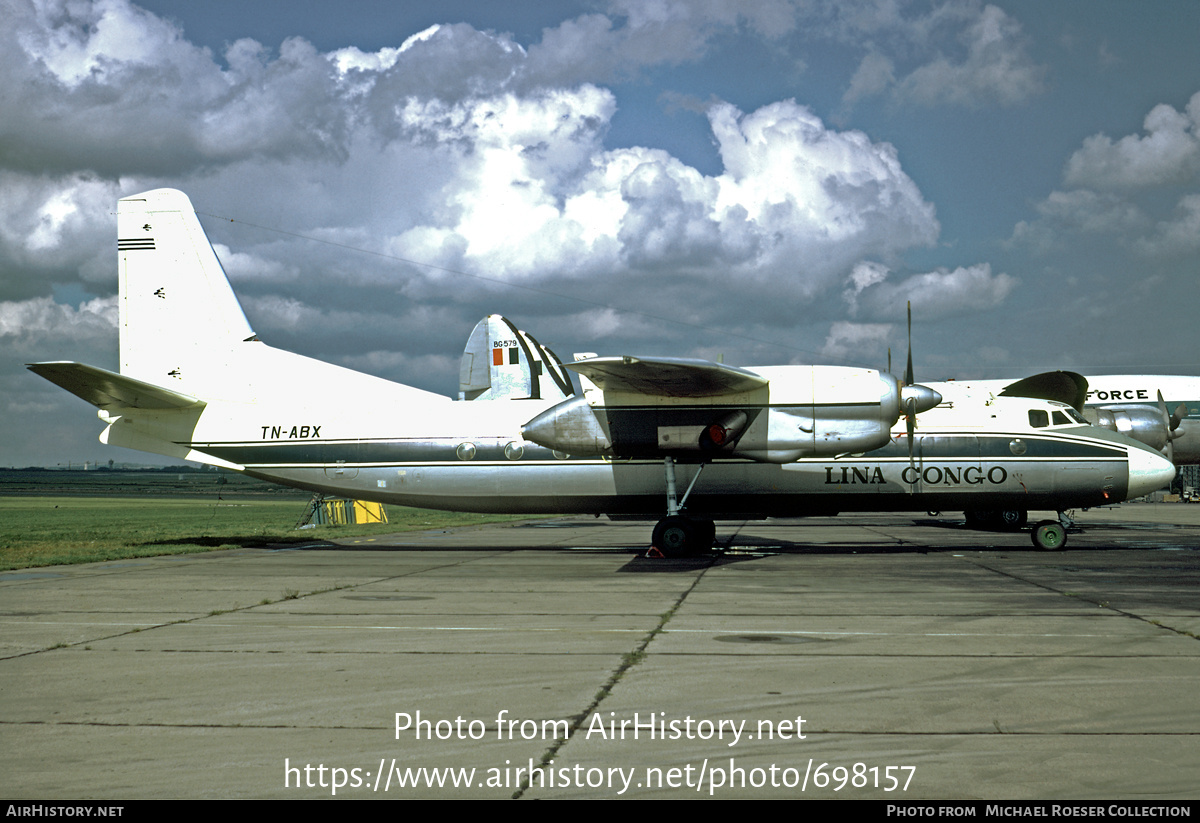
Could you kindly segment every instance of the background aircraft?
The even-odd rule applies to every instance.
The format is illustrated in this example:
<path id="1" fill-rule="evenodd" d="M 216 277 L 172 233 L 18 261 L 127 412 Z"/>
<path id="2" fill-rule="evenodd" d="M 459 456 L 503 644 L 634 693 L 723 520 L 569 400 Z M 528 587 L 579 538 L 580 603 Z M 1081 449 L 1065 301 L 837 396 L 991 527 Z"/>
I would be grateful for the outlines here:
<path id="1" fill-rule="evenodd" d="M 505 351 L 531 341 L 510 325 L 485 321 L 482 336 L 469 345 L 464 394 L 504 396 L 492 402 L 460 402 L 267 346 L 252 331 L 186 195 L 161 188 L 119 202 L 120 373 L 68 361 L 31 364 L 28 368 L 100 408 L 103 442 L 237 470 L 271 481 L 324 493 L 413 506 L 478 511 L 590 513 L 659 519 L 652 542 L 666 553 L 684 554 L 712 546 L 715 518 L 983 507 L 1061 510 L 1137 497 L 1168 482 L 1174 469 L 1160 454 L 1127 438 L 1086 425 L 1068 405 L 1025 397 L 1001 397 L 955 385 L 953 403 L 911 380 L 911 356 L 905 386 L 889 373 L 819 365 L 739 368 L 701 360 L 593 356 L 565 366 L 580 375 L 581 393 L 500 378 Z M 1066 537 L 1060 523 L 1045 520 L 1034 532 L 1035 545 L 1057 549 Z M 555 359 L 538 346 L 526 363 L 558 368 Z M 490 362 L 486 383 L 472 360 L 479 349 Z"/>

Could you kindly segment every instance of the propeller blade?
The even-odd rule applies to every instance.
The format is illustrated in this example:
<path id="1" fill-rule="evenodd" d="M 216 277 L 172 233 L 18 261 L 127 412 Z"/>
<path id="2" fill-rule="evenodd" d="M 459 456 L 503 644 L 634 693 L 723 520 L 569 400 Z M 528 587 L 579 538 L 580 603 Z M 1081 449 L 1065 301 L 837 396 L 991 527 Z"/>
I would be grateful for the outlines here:
<path id="1" fill-rule="evenodd" d="M 911 311 L 911 300 L 907 305 L 907 326 L 908 348 L 907 362 L 904 380 L 905 385 L 912 385 L 914 381 L 911 332 L 912 328 Z"/>
<path id="2" fill-rule="evenodd" d="M 917 411 L 917 404 L 916 399 L 911 397 L 905 402 L 906 414 L 906 423 L 908 452 L 910 467 L 915 469 L 914 460 L 914 437 L 915 423 Z"/>
<path id="3" fill-rule="evenodd" d="M 1184 403 L 1180 403 L 1172 413 L 1170 419 L 1170 429 L 1173 433 L 1178 429 L 1183 419 L 1188 413 L 1188 406 Z"/>
<path id="4" fill-rule="evenodd" d="M 1157 393 L 1157 402 L 1159 410 L 1163 417 L 1164 421 L 1167 425 L 1167 434 L 1165 448 L 1165 454 L 1168 460 L 1174 463 L 1172 438 L 1174 425 L 1172 426 L 1173 419 L 1171 415 L 1167 410 L 1165 401 L 1162 394 L 1161 389 Z"/>

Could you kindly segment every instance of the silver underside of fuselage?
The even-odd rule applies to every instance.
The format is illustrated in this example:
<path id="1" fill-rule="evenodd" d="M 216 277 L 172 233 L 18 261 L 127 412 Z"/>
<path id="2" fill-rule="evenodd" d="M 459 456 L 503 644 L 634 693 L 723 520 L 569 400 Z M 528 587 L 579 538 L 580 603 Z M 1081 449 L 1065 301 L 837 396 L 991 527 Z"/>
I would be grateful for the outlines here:
<path id="1" fill-rule="evenodd" d="M 843 511 L 914 511 L 986 507 L 1057 510 L 1092 506 L 1123 500 L 1129 478 L 1124 460 L 1093 458 L 990 461 L 948 460 L 909 462 L 906 458 L 870 459 L 849 457 L 841 460 L 812 459 L 782 466 L 744 461 L 707 463 L 688 498 L 687 510 L 711 517 L 795 516 Z M 323 493 L 415 507 L 480 512 L 533 513 L 576 513 L 661 516 L 666 508 L 662 461 L 566 460 L 515 463 L 413 463 L 400 465 L 248 466 L 246 472 L 262 479 Z M 684 464 L 676 467 L 680 491 L 689 486 L 700 466 Z"/>

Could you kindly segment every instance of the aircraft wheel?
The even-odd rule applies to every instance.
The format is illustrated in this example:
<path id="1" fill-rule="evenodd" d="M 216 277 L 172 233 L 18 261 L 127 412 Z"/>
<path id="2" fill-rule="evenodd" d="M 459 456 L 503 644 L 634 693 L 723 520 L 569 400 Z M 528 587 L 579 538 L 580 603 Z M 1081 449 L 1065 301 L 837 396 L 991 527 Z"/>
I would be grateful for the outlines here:
<path id="1" fill-rule="evenodd" d="M 680 557 L 694 555 L 711 548 L 716 526 L 711 521 L 694 519 L 676 515 L 664 518 L 657 523 L 653 532 L 652 543 L 665 557 Z"/>
<path id="2" fill-rule="evenodd" d="M 1042 550 L 1053 551 L 1061 549 L 1065 546 L 1067 539 L 1066 531 L 1058 521 L 1046 520 L 1038 523 L 1031 533 L 1031 538 L 1035 547 Z"/>
<path id="3" fill-rule="evenodd" d="M 1028 512 L 1024 510 L 1003 510 L 999 512 L 999 519 L 1002 528 L 1006 530 L 1018 530 L 1026 526 L 1028 521 Z"/>
<path id="4" fill-rule="evenodd" d="M 689 521 L 682 517 L 676 516 L 671 516 L 659 521 L 655 526 L 652 537 L 652 545 L 660 551 L 665 557 L 680 557 L 686 554 L 690 546 L 694 542 L 693 530 Z"/>

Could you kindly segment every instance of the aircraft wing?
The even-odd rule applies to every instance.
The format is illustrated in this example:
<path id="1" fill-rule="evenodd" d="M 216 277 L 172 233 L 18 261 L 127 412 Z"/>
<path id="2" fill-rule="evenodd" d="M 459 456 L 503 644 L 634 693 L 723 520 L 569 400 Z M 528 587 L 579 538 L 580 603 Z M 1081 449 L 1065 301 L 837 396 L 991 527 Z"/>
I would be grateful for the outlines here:
<path id="1" fill-rule="evenodd" d="M 766 387 L 769 379 L 750 371 L 704 360 L 687 358 L 651 358 L 624 356 L 591 358 L 567 364 L 566 367 L 586 377 L 601 390 L 622 393 L 677 397 L 711 397 L 745 392 Z"/>
<path id="2" fill-rule="evenodd" d="M 1081 374 L 1067 371 L 1055 371 L 1034 375 L 1012 383 L 1000 392 L 1000 396 L 1024 397 L 1062 402 L 1081 412 L 1086 401 L 1088 382 Z"/>
<path id="3" fill-rule="evenodd" d="M 101 409 L 123 409 L 166 410 L 204 407 L 205 403 L 196 398 L 113 372 L 75 362 L 60 361 L 27 364 L 28 369 Z"/>

